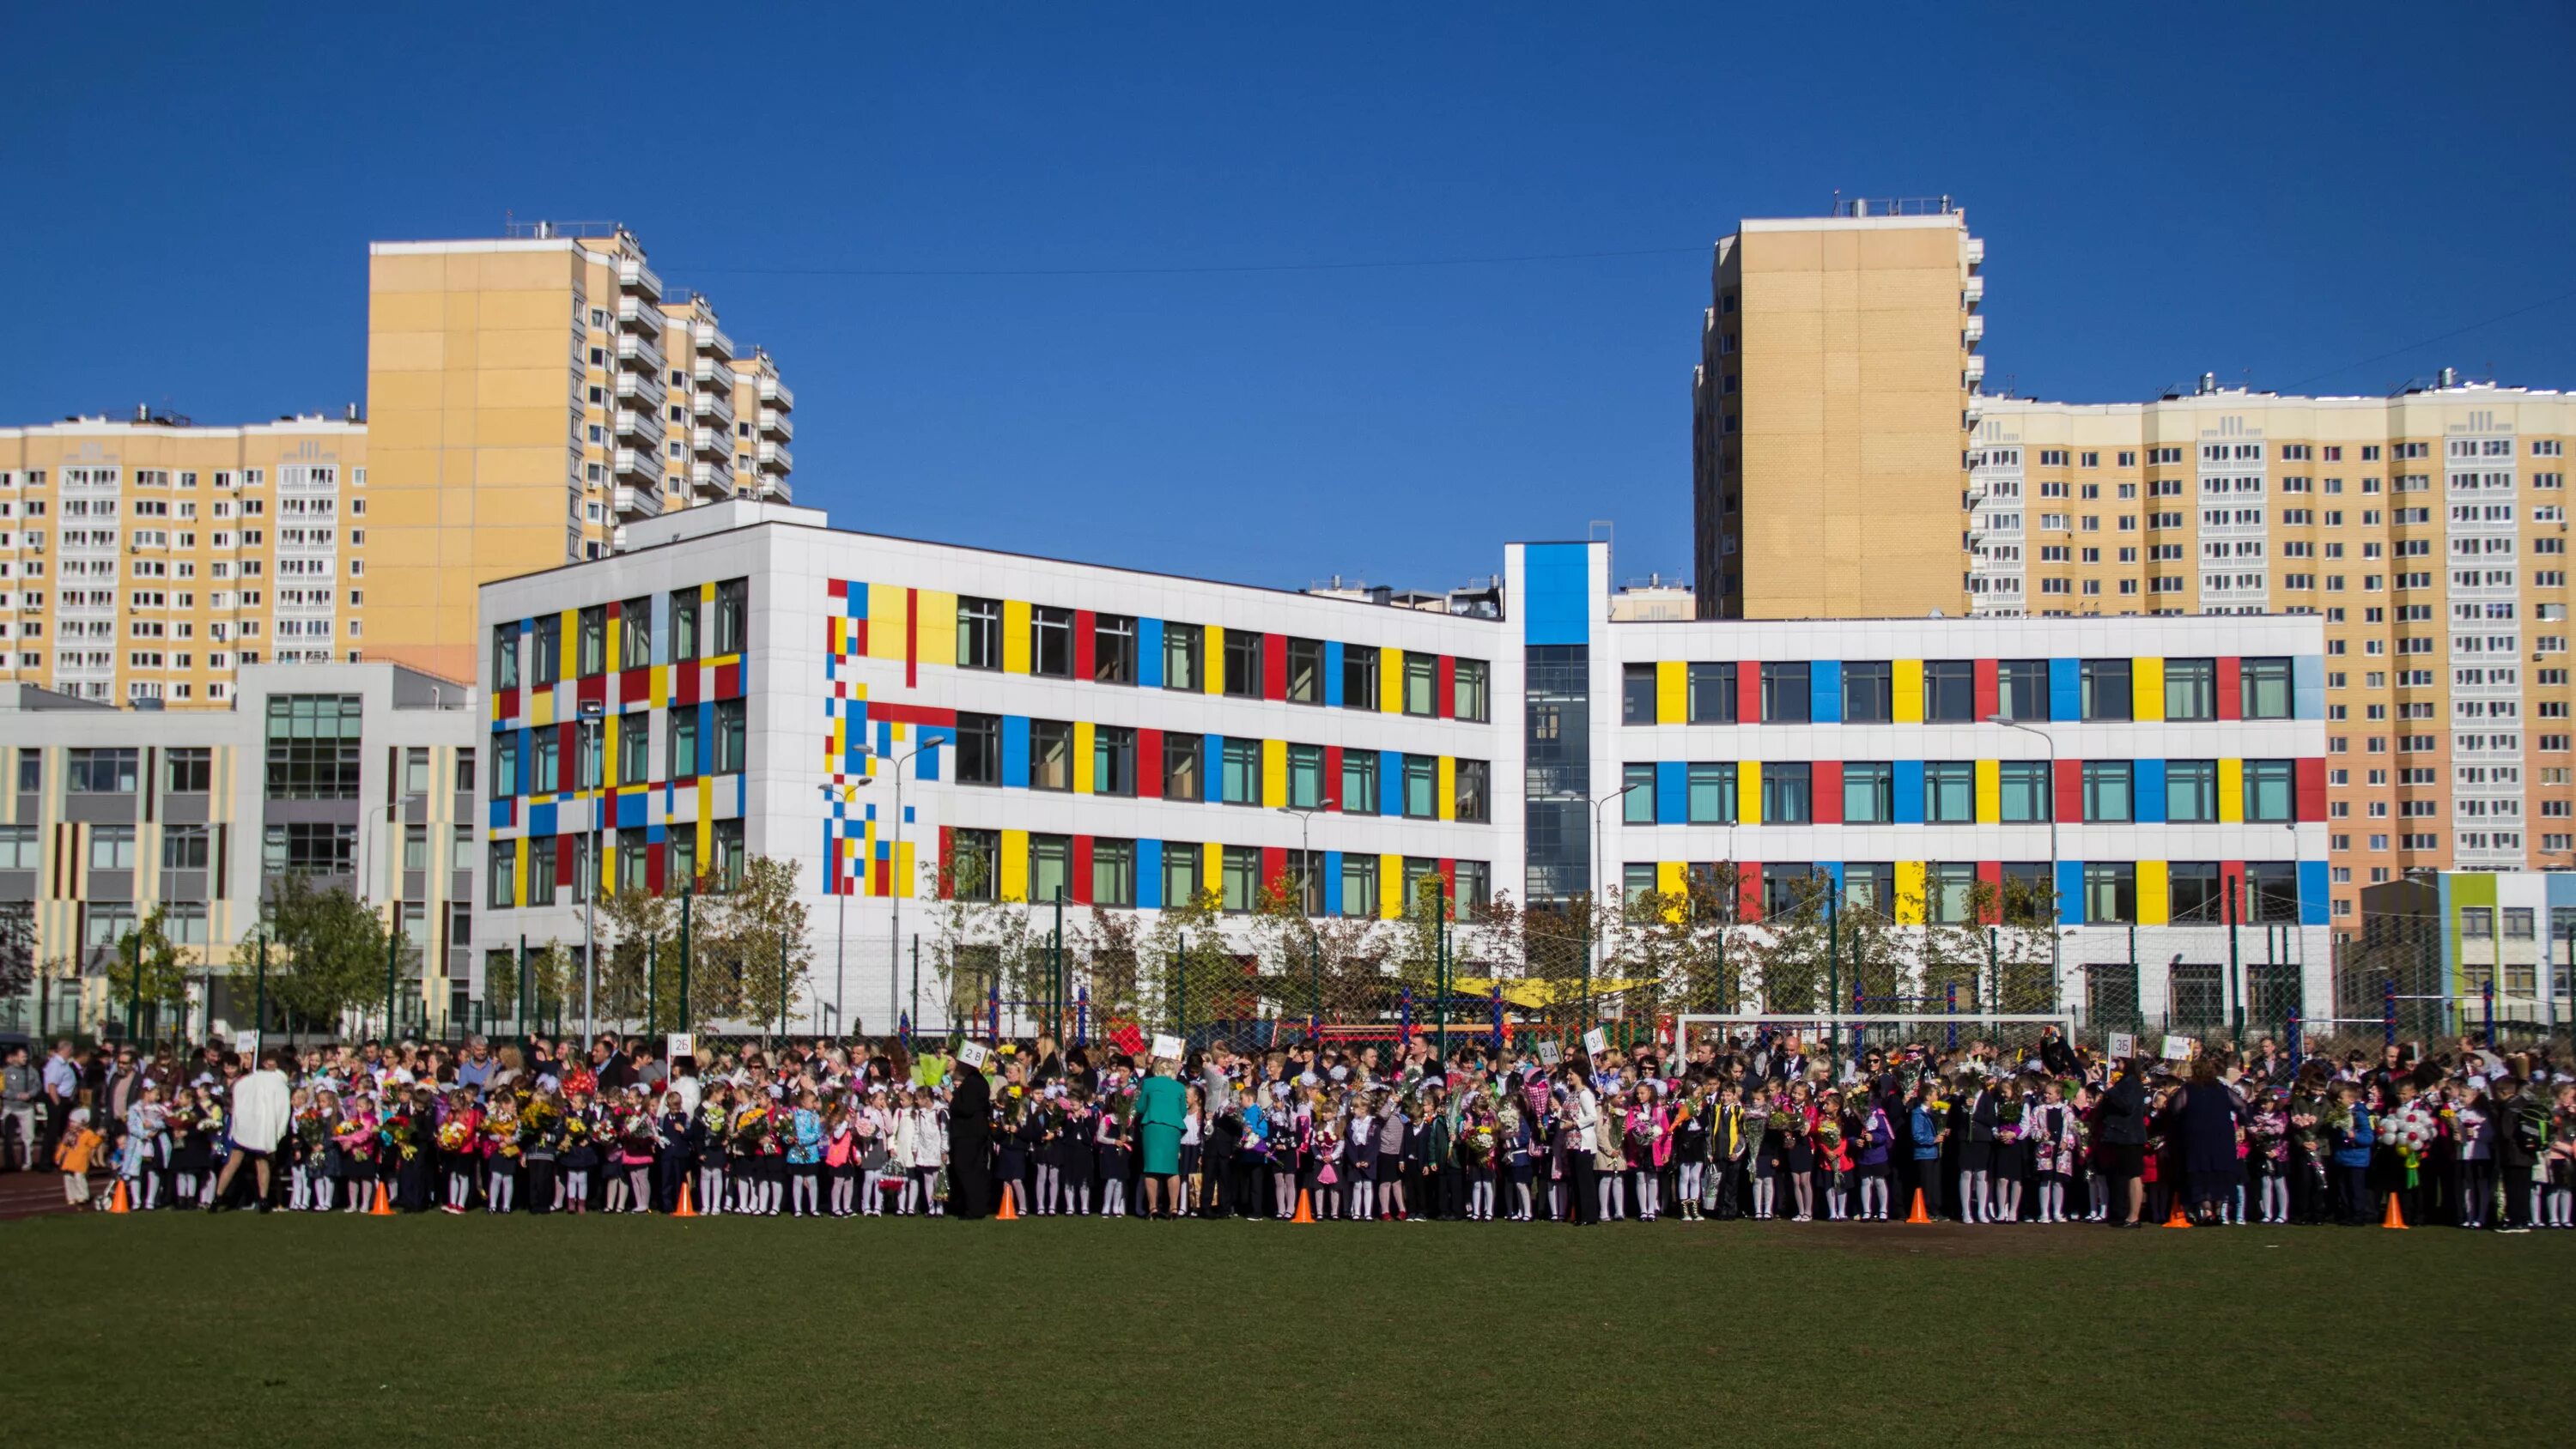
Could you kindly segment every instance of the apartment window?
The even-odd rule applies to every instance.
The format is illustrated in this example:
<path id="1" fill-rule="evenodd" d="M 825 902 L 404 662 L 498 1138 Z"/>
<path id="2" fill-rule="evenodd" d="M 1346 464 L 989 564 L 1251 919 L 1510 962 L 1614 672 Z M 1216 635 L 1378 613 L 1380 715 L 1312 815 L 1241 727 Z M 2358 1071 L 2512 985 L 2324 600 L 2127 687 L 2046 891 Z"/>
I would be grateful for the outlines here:
<path id="1" fill-rule="evenodd" d="M 1379 859 L 1374 855 L 1345 854 L 1342 863 L 1341 899 L 1343 916 L 1370 920 L 1379 914 L 1378 889 Z"/>
<path id="2" fill-rule="evenodd" d="M 1002 668 L 1003 654 L 1002 642 L 1003 610 L 999 600 L 981 598 L 959 597 L 957 613 L 956 663 L 961 668 L 997 671 Z"/>
<path id="3" fill-rule="evenodd" d="M 1285 645 L 1286 698 L 1291 703 L 1318 704 L 1323 702 L 1324 645 L 1320 640 L 1289 638 Z"/>
<path id="4" fill-rule="evenodd" d="M 1203 667 L 1204 631 L 1201 625 L 1167 622 L 1163 626 L 1163 676 L 1165 689 L 1196 692 L 1204 689 Z"/>
<path id="5" fill-rule="evenodd" d="M 560 615 L 548 612 L 535 619 L 530 659 L 533 682 L 541 686 L 557 683 L 561 676 L 562 648 L 562 625 Z"/>
<path id="6" fill-rule="evenodd" d="M 619 610 L 619 668 L 636 669 L 649 667 L 652 663 L 653 629 L 650 599 L 636 598 L 623 601 Z"/>
<path id="7" fill-rule="evenodd" d="M 490 842 L 488 866 L 486 872 L 488 885 L 487 906 L 492 909 L 509 909 L 516 905 L 516 840 L 501 839 Z"/>
<path id="8" fill-rule="evenodd" d="M 426 871 L 429 867 L 429 848 L 428 829 L 426 825 L 411 824 L 405 826 L 402 845 L 402 869 L 407 872 Z"/>
<path id="9" fill-rule="evenodd" d="M 695 706 L 674 706 L 667 713 L 667 779 L 676 781 L 690 779 L 700 774 L 698 711 Z"/>
<path id="10" fill-rule="evenodd" d="M 641 785 L 650 779 L 650 715 L 642 710 L 621 715 L 618 721 L 618 743 L 619 781 L 621 785 Z"/>
<path id="11" fill-rule="evenodd" d="M 713 858 L 709 875 L 716 891 L 730 891 L 739 888 L 742 883 L 746 858 L 743 823 L 739 818 L 714 822 L 710 835 Z"/>
<path id="12" fill-rule="evenodd" d="M 604 605 L 582 608 L 577 615 L 576 673 L 585 677 L 603 673 L 606 668 L 606 610 Z"/>
<path id="13" fill-rule="evenodd" d="M 1656 765 L 1650 762 L 1634 762 L 1623 765 L 1621 808 L 1623 824 L 1649 826 L 1656 822 Z"/>
<path id="14" fill-rule="evenodd" d="M 1765 824 L 1804 824 L 1812 821 L 1812 785 L 1810 765 L 1804 762 L 1790 763 L 1767 762 L 1762 765 L 1762 819 Z"/>
<path id="15" fill-rule="evenodd" d="M 1200 874 L 1204 848 L 1201 844 L 1166 840 L 1162 844 L 1162 899 L 1166 907 L 1186 905 L 1199 899 L 1203 890 Z"/>
<path id="16" fill-rule="evenodd" d="M 521 767 L 520 737 L 514 732 L 494 735 L 492 755 L 493 766 L 490 795 L 496 800 L 526 793 Z"/>
<path id="17" fill-rule="evenodd" d="M 69 750 L 69 773 L 66 790 L 74 794 L 131 794 L 136 792 L 140 753 L 134 749 L 76 749 Z M 33 753 L 24 752 L 22 759 Z"/>
<path id="18" fill-rule="evenodd" d="M 2047 722 L 2050 718 L 2049 693 L 2050 661 L 2043 659 L 1999 660 L 1998 667 L 1998 712 L 2007 719 L 2023 722 Z"/>
<path id="19" fill-rule="evenodd" d="M 2174 721 L 2202 721 L 2216 719 L 2216 660 L 2207 658 L 2168 658 L 2164 666 L 2164 711 L 2166 719 Z"/>
<path id="20" fill-rule="evenodd" d="M 2294 704 L 2291 662 L 2287 657 L 2243 658 L 2240 665 L 2241 716 L 2247 720 L 2292 718 Z"/>
<path id="21" fill-rule="evenodd" d="M 459 824 L 452 827 L 448 860 L 448 869 L 452 872 L 465 872 L 472 870 L 474 855 L 475 837 L 474 826 L 467 824 Z"/>
<path id="22" fill-rule="evenodd" d="M 1857 724 L 1882 724 L 1892 721 L 1892 665 L 1887 661 L 1853 661 L 1844 663 L 1842 673 L 1843 722 Z"/>
<path id="23" fill-rule="evenodd" d="M 1847 862 L 1844 867 L 1844 890 L 1843 903 L 1846 909 L 1873 913 L 1883 918 L 1892 918 L 1895 904 L 1892 862 Z"/>
<path id="24" fill-rule="evenodd" d="M 1074 670 L 1074 615 L 1071 609 L 1036 605 L 1031 611 L 1031 641 L 1032 671 L 1035 675 L 1054 678 L 1072 678 Z"/>
<path id="25" fill-rule="evenodd" d="M 1136 791 L 1136 733 L 1132 728 L 1106 725 L 1094 727 L 1093 789 L 1096 794 L 1131 797 Z"/>
<path id="26" fill-rule="evenodd" d="M 1927 823 L 1975 823 L 1974 761 L 1930 762 L 1925 765 L 1925 819 Z"/>
<path id="27" fill-rule="evenodd" d="M 2133 764 L 2128 761 L 2085 761 L 2081 768 L 2083 818 L 2087 822 L 2129 822 L 2133 817 Z"/>
<path id="28" fill-rule="evenodd" d="M 1260 803 L 1262 740 L 1229 737 L 1224 740 L 1221 752 L 1221 802 L 1234 805 L 1256 805 Z"/>
<path id="29" fill-rule="evenodd" d="M 998 716 L 960 711 L 956 717 L 956 735 L 954 743 L 956 781 L 962 785 L 999 786 L 1002 782 L 1001 755 L 1001 721 Z"/>
<path id="30" fill-rule="evenodd" d="M 1028 726 L 1029 748 L 1029 789 L 1048 791 L 1069 791 L 1072 787 L 1072 724 L 1062 721 L 1031 719 Z"/>
<path id="31" fill-rule="evenodd" d="M 1926 723 L 1971 723 L 1975 721 L 1975 666 L 1972 660 L 1930 660 L 1923 663 L 1923 718 Z"/>
<path id="32" fill-rule="evenodd" d="M 1287 805 L 1297 809 L 1317 809 L 1323 805 L 1324 752 L 1321 746 L 1293 743 L 1287 746 Z"/>
<path id="33" fill-rule="evenodd" d="M 717 701 L 714 706 L 714 757 L 711 773 L 719 775 L 742 772 L 747 766 L 747 716 L 745 699 Z"/>
<path id="34" fill-rule="evenodd" d="M 2133 862 L 2086 863 L 2084 868 L 2085 918 L 2088 922 L 2106 924 L 2127 924 L 2136 920 L 2136 870 Z"/>
<path id="35" fill-rule="evenodd" d="M 1374 711 L 1378 708 L 1379 684 L 1379 650 L 1345 645 L 1343 668 L 1343 704 L 1348 708 Z"/>
<path id="36" fill-rule="evenodd" d="M 1132 839 L 1096 838 L 1091 845 L 1091 900 L 1094 905 L 1109 907 L 1133 907 L 1136 900 L 1136 845 Z"/>
<path id="37" fill-rule="evenodd" d="M 2166 765 L 2166 818 L 2171 823 L 2212 823 L 2218 819 L 2218 766 L 2216 760 L 2169 760 Z"/>
<path id="38" fill-rule="evenodd" d="M 1693 663 L 1687 666 L 1687 715 L 1690 724 L 1733 724 L 1737 722 L 1739 667 L 1733 662 Z"/>
<path id="39" fill-rule="evenodd" d="M 1341 810 L 1347 814 L 1379 814 L 1379 757 L 1373 752 L 1350 750 L 1344 753 L 1342 769 Z"/>
<path id="40" fill-rule="evenodd" d="M 1927 919 L 1933 924 L 1968 925 L 1973 919 L 1976 882 L 1976 868 L 1974 862 L 1937 862 L 1927 865 L 1925 885 Z"/>
<path id="41" fill-rule="evenodd" d="M 497 626 L 492 630 L 492 673 L 495 689 L 515 689 L 520 683 L 519 658 L 519 624 L 510 623 Z"/>
<path id="42" fill-rule="evenodd" d="M 1489 670 L 1485 660 L 1459 658 L 1453 662 L 1453 706 L 1456 719 L 1467 722 L 1488 722 L 1490 713 Z"/>
<path id="43" fill-rule="evenodd" d="M 1224 661 L 1223 694 L 1239 698 L 1262 698 L 1264 690 L 1264 636 L 1256 632 L 1236 629 L 1226 631 L 1223 640 Z"/>
<path id="44" fill-rule="evenodd" d="M 356 799 L 359 790 L 361 701 L 359 696 L 296 695 L 272 697 L 268 702 L 266 740 L 267 794 L 270 799 Z M 551 732 L 539 732 L 538 739 L 552 739 Z"/>
<path id="45" fill-rule="evenodd" d="M 1093 680 L 1098 683 L 1132 685 L 1137 681 L 1137 621 L 1131 616 L 1097 615 L 1094 622 Z"/>
<path id="46" fill-rule="evenodd" d="M 1402 711 L 1409 716 L 1429 717 L 1437 714 L 1437 657 L 1430 654 L 1406 652 L 1403 657 L 1404 698 Z"/>
<path id="47" fill-rule="evenodd" d="M 748 601 L 748 579 L 735 579 L 717 583 L 715 591 L 714 653 L 719 656 L 741 654 L 747 645 Z"/>
<path id="48" fill-rule="evenodd" d="M 1000 845 L 998 831 L 958 828 L 952 834 L 947 869 L 949 894 L 956 900 L 989 902 L 996 899 Z"/>
<path id="49" fill-rule="evenodd" d="M 165 794 L 204 794 L 211 790 L 211 749 L 202 747 L 171 747 L 164 750 Z"/>
<path id="50" fill-rule="evenodd" d="M 1846 761 L 1843 770 L 1843 815 L 1846 824 L 1883 824 L 1893 821 L 1894 784 L 1892 763 L 1880 761 Z"/>
<path id="51" fill-rule="evenodd" d="M 688 661 L 701 657 L 699 622 L 700 595 L 696 589 L 682 589 L 670 593 L 670 616 L 672 627 L 671 656 L 674 661 Z"/>
<path id="52" fill-rule="evenodd" d="M 1810 666 L 1805 660 L 1761 663 L 1762 721 L 1768 723 L 1807 723 L 1811 718 Z"/>
<path id="53" fill-rule="evenodd" d="M 2242 765 L 2243 817 L 2248 823 L 2288 823 L 2295 819 L 2295 783 L 2294 762 L 2289 760 L 2248 760 Z"/>
<path id="54" fill-rule="evenodd" d="M 1026 861 L 1030 900 L 1038 904 L 1071 898 L 1071 839 L 1066 835 L 1031 833 L 1028 838 Z"/>
<path id="55" fill-rule="evenodd" d="M 357 827 L 343 824 L 295 822 L 265 827 L 263 842 L 263 868 L 270 873 L 290 872 L 348 873 L 353 867 Z"/>
<path id="56" fill-rule="evenodd" d="M 1259 898 L 1260 876 L 1260 851 L 1256 847 L 1227 846 L 1222 849 L 1220 876 L 1220 907 L 1227 912 L 1247 912 L 1256 908 Z"/>
<path id="57" fill-rule="evenodd" d="M 2245 864 L 2246 900 L 2243 915 L 2246 923 L 2259 926 L 2298 924 L 2300 895 L 2296 861 L 2250 861 Z"/>
<path id="58" fill-rule="evenodd" d="M 1409 818 L 1430 819 L 1437 816 L 1437 761 L 1435 757 L 1409 754 L 1404 757 L 1404 815 Z"/>
<path id="59" fill-rule="evenodd" d="M 1653 663 L 1633 663 L 1622 666 L 1622 723 L 1629 726 L 1652 725 L 1656 720 L 1657 670 Z"/>
<path id="60" fill-rule="evenodd" d="M 1732 824 L 1737 816 L 1738 794 L 1737 766 L 1732 762 L 1693 762 L 1687 766 L 1686 814 L 1690 824 Z"/>
<path id="61" fill-rule="evenodd" d="M 1198 802 L 1205 799 L 1204 766 L 1204 742 L 1202 736 L 1168 733 L 1163 736 L 1162 777 L 1164 799 L 1178 802 Z"/>
<path id="62" fill-rule="evenodd" d="M 2215 862 L 2173 861 L 2168 864 L 2168 916 L 2173 924 L 2214 924 L 2223 921 L 2220 870 Z"/>
<path id="63" fill-rule="evenodd" d="M 2132 662 L 2126 659 L 2089 659 L 2080 662 L 2081 718 L 2086 721 L 2127 721 L 2133 717 Z"/>

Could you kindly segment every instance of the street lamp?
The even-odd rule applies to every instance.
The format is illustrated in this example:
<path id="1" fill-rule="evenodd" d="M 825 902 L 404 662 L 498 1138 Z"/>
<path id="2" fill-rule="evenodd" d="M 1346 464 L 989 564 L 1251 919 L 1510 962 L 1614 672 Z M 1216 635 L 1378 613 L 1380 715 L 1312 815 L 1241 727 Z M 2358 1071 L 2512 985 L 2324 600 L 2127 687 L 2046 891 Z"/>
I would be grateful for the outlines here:
<path id="1" fill-rule="evenodd" d="M 1321 991 L 1320 938 L 1315 926 L 1307 886 L 1316 876 L 1311 850 L 1309 832 L 1313 815 L 1320 812 L 1321 807 L 1281 806 L 1281 811 L 1299 818 L 1301 834 L 1298 888 L 1299 914 L 1310 937 L 1310 968 L 1312 980 L 1310 1002 L 1310 1036 L 1318 1035 L 1320 1026 L 1320 999 Z"/>
<path id="2" fill-rule="evenodd" d="M 1617 790 L 1591 801 L 1596 826 L 1592 833 L 1592 876 L 1593 900 L 1597 902 L 1602 883 L 1600 852 L 1600 840 L 1603 829 L 1602 810 L 1610 802 L 1624 799 L 1626 795 L 1646 785 L 1645 780 L 1625 783 Z M 1585 959 L 1587 966 L 1587 999 L 1589 970 L 1598 941 L 1591 940 L 1591 912 L 1587 909 Z"/>
<path id="3" fill-rule="evenodd" d="M 899 966 L 901 956 L 900 907 L 902 882 L 890 880 L 888 896 L 892 907 L 892 922 L 890 928 L 889 983 L 889 1022 L 900 1016 L 901 973 Z M 892 766 L 894 800 L 891 878 L 892 869 L 900 869 L 903 822 L 902 792 L 902 766 L 925 751 L 935 749 L 941 742 L 938 737 L 932 737 L 895 759 Z"/>
<path id="4" fill-rule="evenodd" d="M 602 873 L 599 862 L 601 829 L 596 813 L 581 837 L 580 878 L 585 921 L 584 959 L 585 967 L 583 1017 L 585 1038 L 595 1034 L 596 937 L 595 906 Z M 586 699 L 579 704 L 577 779 L 588 789 L 601 789 L 605 784 L 604 702 Z M 600 766 L 596 775 L 592 772 L 593 761 Z"/>
<path id="5" fill-rule="evenodd" d="M 834 1014 L 836 1028 L 846 1019 L 845 998 L 846 908 L 848 893 L 838 880 L 838 848 L 836 839 L 833 859 L 826 863 L 834 879 L 837 900 Z M 853 784 L 837 786 L 830 782 L 818 783 L 818 791 L 827 803 L 849 803 L 856 791 L 864 788 L 872 781 L 864 776 Z"/>
<path id="6" fill-rule="evenodd" d="M 385 855 L 392 856 L 391 828 L 395 811 L 419 801 L 426 816 L 426 795 L 404 795 L 403 797 L 364 809 L 356 843 L 356 880 L 360 899 L 372 902 L 369 874 L 368 823 L 380 815 L 384 817 Z M 386 1012 L 385 1037 L 389 1042 L 395 1035 L 395 996 L 398 952 L 401 927 L 399 889 L 389 889 L 386 916 Z"/>
<path id="7" fill-rule="evenodd" d="M 2054 738 L 2048 732 L 1997 712 L 1986 717 L 1986 723 L 2041 738 L 2047 749 L 2048 777 L 2043 786 L 2047 792 L 2050 847 L 2050 865 L 2048 885 L 2052 906 L 2050 923 L 2053 988 L 2062 977 L 2059 960 L 2061 932 L 2062 908 L 2057 904 L 2058 880 L 2060 874 L 2059 813 L 2054 799 L 2057 755 Z"/>

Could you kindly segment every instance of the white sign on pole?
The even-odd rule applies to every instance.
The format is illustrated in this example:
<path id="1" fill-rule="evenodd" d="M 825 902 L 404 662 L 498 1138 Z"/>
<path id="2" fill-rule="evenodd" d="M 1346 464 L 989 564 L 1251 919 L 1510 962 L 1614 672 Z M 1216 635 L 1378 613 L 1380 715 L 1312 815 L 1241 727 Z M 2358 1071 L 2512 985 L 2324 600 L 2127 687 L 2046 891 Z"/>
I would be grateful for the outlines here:
<path id="1" fill-rule="evenodd" d="M 2170 1061 L 2180 1061 L 2188 1059 L 2191 1054 L 2191 1043 L 2189 1038 L 2172 1035 L 2165 1035 L 2162 1042 L 2162 1057 Z"/>
<path id="2" fill-rule="evenodd" d="M 2123 1033 L 2110 1033 L 2108 1037 L 2108 1054 L 2115 1058 L 2127 1058 L 2135 1055 L 2136 1051 L 2135 1035 Z"/>
<path id="3" fill-rule="evenodd" d="M 1158 1033 L 1152 1037 L 1152 1055 L 1157 1058 L 1179 1062 L 1186 1053 L 1183 1041 L 1180 1036 Z"/>
<path id="4" fill-rule="evenodd" d="M 666 1061 L 675 1061 L 684 1057 L 694 1057 L 693 1034 L 688 1032 L 672 1032 L 666 1036 Z"/>
<path id="5" fill-rule="evenodd" d="M 1538 1046 L 1538 1054 L 1543 1066 L 1553 1069 L 1560 1061 L 1562 1056 L 1561 1047 L 1553 1040 L 1542 1040 Z"/>
<path id="6" fill-rule="evenodd" d="M 1608 1049 L 1606 1029 L 1599 1027 L 1595 1027 L 1586 1031 L 1582 1039 L 1584 1048 L 1587 1053 L 1597 1055 L 1606 1053 Z"/>
<path id="7" fill-rule="evenodd" d="M 254 1030 L 242 1030 L 234 1034 L 236 1053 L 247 1059 L 255 1059 L 260 1049 L 261 1034 Z"/>
<path id="8" fill-rule="evenodd" d="M 968 1067 L 980 1071 L 985 1067 L 990 1058 L 990 1052 L 982 1044 L 970 1041 L 962 1044 L 958 1051 L 958 1060 Z"/>

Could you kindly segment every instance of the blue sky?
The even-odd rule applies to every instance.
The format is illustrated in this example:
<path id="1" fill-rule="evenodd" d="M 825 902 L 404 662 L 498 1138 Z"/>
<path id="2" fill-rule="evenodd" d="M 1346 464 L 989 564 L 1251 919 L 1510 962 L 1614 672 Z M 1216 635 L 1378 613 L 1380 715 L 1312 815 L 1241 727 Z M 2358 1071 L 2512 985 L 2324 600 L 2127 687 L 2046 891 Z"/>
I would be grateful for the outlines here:
<path id="1" fill-rule="evenodd" d="M 1493 569 L 1505 538 L 1575 537 L 1611 519 L 1622 575 L 1688 569 L 1689 383 L 1712 243 L 1742 216 L 1816 214 L 1833 194 L 1958 196 L 1988 246 L 1989 384 L 2084 400 L 2136 399 L 2204 372 L 2281 389 L 2380 393 L 2447 363 L 2535 386 L 2576 387 L 2571 9 L 2564 6 L 1913 7 L 1734 16 L 1733 7 L 864 5 L 771 20 L 754 8 L 453 6 L 426 17 L 20 6 L 0 66 L 0 263 L 15 283 L 0 336 L 0 420 L 32 421 L 154 402 L 215 422 L 330 407 L 363 397 L 365 243 L 498 233 L 503 216 L 621 219 L 642 237 L 666 283 L 707 291 L 738 343 L 767 345 L 798 393 L 797 493 L 850 526 L 1290 586 L 1331 573 L 1441 587 Z M 1183 271 L 1569 253 L 1633 254 L 1489 265 Z M 2525 307 L 2522 314 L 2425 347 L 2407 345 Z M 1075 270 L 1109 275 L 857 275 Z"/>

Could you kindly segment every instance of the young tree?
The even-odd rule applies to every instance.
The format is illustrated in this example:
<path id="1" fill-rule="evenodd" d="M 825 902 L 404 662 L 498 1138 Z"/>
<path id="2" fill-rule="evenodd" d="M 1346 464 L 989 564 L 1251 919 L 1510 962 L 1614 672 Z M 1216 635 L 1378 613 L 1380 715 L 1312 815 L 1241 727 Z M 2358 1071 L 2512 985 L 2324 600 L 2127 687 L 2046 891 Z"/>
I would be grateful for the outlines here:
<path id="1" fill-rule="evenodd" d="M 36 982 L 37 938 L 34 904 L 31 900 L 0 903 L 0 996 L 15 997 L 28 993 Z"/>
<path id="2" fill-rule="evenodd" d="M 132 1003 L 159 1010 L 180 1008 L 186 1001 L 189 969 L 196 961 L 196 952 L 172 941 L 165 932 L 163 907 L 155 903 L 137 926 L 120 936 L 108 973 L 113 1005 L 122 1010 Z M 129 1035 L 140 1036 L 140 1022 L 127 1023 Z"/>
<path id="3" fill-rule="evenodd" d="M 1260 991 L 1281 1017 L 1301 1020 L 1312 1013 L 1324 1019 L 1382 1013 L 1393 994 L 1384 966 L 1388 939 L 1376 921 L 1353 918 L 1307 916 L 1304 895 L 1284 876 L 1265 887 L 1255 913 L 1252 927 Z"/>
<path id="4" fill-rule="evenodd" d="M 376 998 L 382 990 L 385 955 L 385 926 L 374 910 L 342 888 L 316 890 L 306 875 L 289 871 L 270 877 L 262 906 L 261 926 L 270 943 L 268 992 L 293 1019 L 307 1025 L 333 1026 L 347 1010 Z M 233 977 L 239 989 L 251 989 L 256 947 L 248 936 L 233 950 Z"/>
<path id="5" fill-rule="evenodd" d="M 731 1011 L 757 1023 L 765 1039 L 787 1019 L 811 970 L 813 954 L 808 932 L 807 908 L 795 889 L 799 863 L 775 857 L 752 857 L 746 860 L 739 885 L 712 900 L 717 904 L 708 954 L 725 963 L 730 971 L 706 974 L 732 979 Z"/>
<path id="6" fill-rule="evenodd" d="M 1204 889 L 1177 901 L 1168 901 L 1145 936 L 1145 959 L 1140 965 L 1144 1011 L 1149 1021 L 1172 1023 L 1173 1029 L 1185 1035 L 1193 1024 L 1249 1019 L 1257 1010 L 1257 997 L 1247 984 L 1252 974 L 1227 940 L 1223 924 L 1221 893 Z"/>
<path id="7" fill-rule="evenodd" d="M 676 1020 L 677 954 L 678 901 L 666 892 L 643 889 L 611 891 L 601 896 L 596 909 L 601 958 L 595 986 L 597 1009 L 605 1018 Z"/>
<path id="8" fill-rule="evenodd" d="M 1134 912 L 1110 910 L 1095 905 L 1070 930 L 1069 950 L 1081 963 L 1095 1020 L 1135 1019 L 1139 1010 L 1142 928 Z"/>

